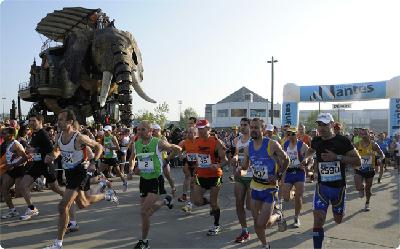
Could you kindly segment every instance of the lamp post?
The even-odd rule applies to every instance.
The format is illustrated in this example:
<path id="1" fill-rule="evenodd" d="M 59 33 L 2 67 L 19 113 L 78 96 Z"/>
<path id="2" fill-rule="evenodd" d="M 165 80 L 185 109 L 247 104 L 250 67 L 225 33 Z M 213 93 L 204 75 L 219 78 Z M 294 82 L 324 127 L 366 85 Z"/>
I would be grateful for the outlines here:
<path id="1" fill-rule="evenodd" d="M 2 112 L 3 121 L 4 123 L 5 117 L 5 113 L 4 108 L 6 97 L 2 97 L 3 107 L 3 114 Z"/>
<path id="2" fill-rule="evenodd" d="M 182 100 L 178 100 L 179 108 L 179 120 L 181 123 L 181 112 Z"/>
<path id="3" fill-rule="evenodd" d="M 274 110 L 273 104 L 274 90 L 274 63 L 278 62 L 278 60 L 274 60 L 274 58 L 272 55 L 272 59 L 269 61 L 266 62 L 271 63 L 271 109 L 270 107 L 271 113 L 271 123 L 273 126 Z"/>

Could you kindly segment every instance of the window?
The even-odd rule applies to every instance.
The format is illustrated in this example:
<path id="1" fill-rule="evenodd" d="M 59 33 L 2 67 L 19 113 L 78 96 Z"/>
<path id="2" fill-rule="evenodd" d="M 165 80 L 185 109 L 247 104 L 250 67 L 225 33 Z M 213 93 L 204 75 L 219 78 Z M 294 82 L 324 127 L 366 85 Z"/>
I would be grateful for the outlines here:
<path id="1" fill-rule="evenodd" d="M 264 109 L 251 109 L 250 112 L 250 117 L 266 117 L 266 110 Z"/>
<path id="2" fill-rule="evenodd" d="M 247 109 L 231 109 L 231 117 L 247 117 Z"/>
<path id="3" fill-rule="evenodd" d="M 274 118 L 279 118 L 280 116 L 280 110 L 274 110 Z M 269 117 L 271 117 L 271 110 L 269 110 Z"/>
<path id="4" fill-rule="evenodd" d="M 228 117 L 228 109 L 223 109 L 221 110 L 217 110 L 217 117 Z"/>

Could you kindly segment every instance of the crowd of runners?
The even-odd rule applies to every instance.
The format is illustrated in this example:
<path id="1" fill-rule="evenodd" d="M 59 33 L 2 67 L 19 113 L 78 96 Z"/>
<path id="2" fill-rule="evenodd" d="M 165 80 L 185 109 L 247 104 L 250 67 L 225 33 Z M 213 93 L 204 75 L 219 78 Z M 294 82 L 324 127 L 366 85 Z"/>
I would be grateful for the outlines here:
<path id="1" fill-rule="evenodd" d="M 258 118 L 242 118 L 239 125 L 227 130 L 213 130 L 207 120 L 190 117 L 184 129 L 177 128 L 163 129 L 157 124 L 142 120 L 136 128 L 110 124 L 87 127 L 79 125 L 72 110 L 64 110 L 59 113 L 57 123 L 53 125 L 43 124 L 43 117 L 39 114 L 30 117 L 27 124 L 19 124 L 14 120 L 1 125 L 1 166 L 1 197 L 8 206 L 8 210 L 2 210 L 1 218 L 28 220 L 40 214 L 31 197 L 32 189 L 41 190 L 46 186 L 62 197 L 58 207 L 59 216 L 57 238 L 48 248 L 62 248 L 64 234 L 80 230 L 75 215 L 76 206 L 81 209 L 104 200 L 117 207 L 119 200 L 111 179 L 118 176 L 123 184 L 122 191 L 127 191 L 130 181 L 135 176 L 139 176 L 141 237 L 134 248 L 150 248 L 148 237 L 151 224 L 150 217 L 163 206 L 173 209 L 175 200 L 183 203 L 182 212 L 191 213 L 196 207 L 209 205 L 212 223 L 206 235 L 213 236 L 221 234 L 219 196 L 224 174 L 228 176 L 223 179 L 234 183 L 234 194 L 236 201 L 236 213 L 241 229 L 234 241 L 241 244 L 251 237 L 246 217 L 246 209 L 252 212 L 254 230 L 263 248 L 269 248 L 266 228 L 277 224 L 279 232 L 285 232 L 287 225 L 284 213 L 286 202 L 294 201 L 294 227 L 300 227 L 303 196 L 306 182 L 315 184 L 313 203 L 313 238 L 314 248 L 321 248 L 324 240 L 324 225 L 328 208 L 330 204 L 335 222 L 340 224 L 345 213 L 346 172 L 354 171 L 354 182 L 360 198 L 365 198 L 364 210 L 369 211 L 371 207 L 371 185 L 381 183 L 384 170 L 389 166 L 400 167 L 400 133 L 389 139 L 385 133 L 375 133 L 365 128 L 355 129 L 353 134 L 344 133 L 341 124 L 334 122 L 330 113 L 320 113 L 316 119 L 317 127 L 306 134 L 306 127 L 301 124 L 297 127 L 286 125 L 280 128 L 269 124 Z M 184 178 L 181 191 L 177 189 L 170 167 L 182 166 Z M 23 197 L 26 203 L 26 210 L 16 210 L 11 195 Z M 164 179 L 169 183 L 170 191 L 166 191 Z M 379 174 L 377 180 L 373 180 L 375 174 Z M 204 195 L 209 190 L 209 199 Z"/>

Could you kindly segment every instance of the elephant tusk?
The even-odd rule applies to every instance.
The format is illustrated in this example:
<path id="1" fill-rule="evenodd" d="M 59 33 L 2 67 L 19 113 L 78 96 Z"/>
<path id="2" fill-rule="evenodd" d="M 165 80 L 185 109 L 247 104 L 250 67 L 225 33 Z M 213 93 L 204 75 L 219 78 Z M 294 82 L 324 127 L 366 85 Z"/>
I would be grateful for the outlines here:
<path id="1" fill-rule="evenodd" d="M 143 81 L 142 80 L 142 78 L 139 72 L 135 71 L 133 71 L 133 84 L 132 84 L 134 89 L 140 97 L 147 101 L 152 103 L 156 103 L 156 101 L 149 97 L 143 90 L 139 82 Z"/>
<path id="2" fill-rule="evenodd" d="M 105 104 L 108 94 L 111 84 L 111 79 L 112 81 L 113 74 L 107 71 L 104 71 L 103 74 L 102 83 L 100 92 L 100 96 L 98 98 L 99 104 L 100 102 L 100 107 L 103 107 Z"/>

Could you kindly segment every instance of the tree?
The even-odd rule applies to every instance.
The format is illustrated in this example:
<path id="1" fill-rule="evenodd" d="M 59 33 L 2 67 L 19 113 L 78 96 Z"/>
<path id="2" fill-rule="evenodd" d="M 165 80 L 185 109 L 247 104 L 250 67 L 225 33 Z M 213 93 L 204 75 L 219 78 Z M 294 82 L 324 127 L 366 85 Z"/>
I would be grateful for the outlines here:
<path id="1" fill-rule="evenodd" d="M 134 114 L 134 118 L 139 121 L 146 120 L 147 120 L 152 123 L 156 123 L 160 125 L 162 127 L 164 127 L 167 120 L 167 116 L 166 116 L 169 111 L 169 107 L 167 103 L 163 102 L 156 107 L 153 112 L 151 112 L 147 110 L 139 110 L 138 113 Z"/>
<path id="2" fill-rule="evenodd" d="M 190 117 L 198 117 L 198 115 L 194 109 L 195 108 L 189 107 L 184 110 L 183 115 L 181 112 L 179 123 L 179 127 L 181 128 L 185 128 L 187 123 L 188 122 Z"/>

